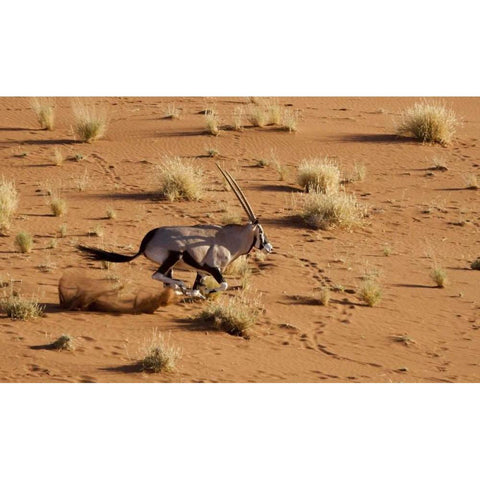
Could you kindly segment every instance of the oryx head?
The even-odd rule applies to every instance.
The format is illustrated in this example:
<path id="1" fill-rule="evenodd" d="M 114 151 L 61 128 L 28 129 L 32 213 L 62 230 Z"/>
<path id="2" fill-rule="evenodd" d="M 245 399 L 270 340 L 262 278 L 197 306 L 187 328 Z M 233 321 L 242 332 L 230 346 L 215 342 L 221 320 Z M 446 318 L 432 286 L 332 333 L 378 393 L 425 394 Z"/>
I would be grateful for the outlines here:
<path id="1" fill-rule="evenodd" d="M 260 225 L 259 220 L 255 215 L 250 205 L 242 191 L 235 180 L 233 178 L 228 172 L 223 170 L 218 164 L 216 164 L 222 174 L 232 189 L 246 213 L 254 229 L 255 239 L 254 247 L 269 253 L 273 250 L 273 246 L 269 243 L 262 226 Z"/>

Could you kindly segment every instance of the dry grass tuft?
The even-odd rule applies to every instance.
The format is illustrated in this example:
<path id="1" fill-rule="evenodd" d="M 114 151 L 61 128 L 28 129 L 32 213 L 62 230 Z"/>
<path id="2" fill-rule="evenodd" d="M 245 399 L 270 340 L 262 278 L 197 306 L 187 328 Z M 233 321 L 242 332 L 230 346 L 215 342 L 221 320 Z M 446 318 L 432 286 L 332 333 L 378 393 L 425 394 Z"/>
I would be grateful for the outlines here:
<path id="1" fill-rule="evenodd" d="M 444 106 L 436 103 L 421 102 L 416 104 L 403 112 L 401 122 L 397 129 L 397 134 L 402 135 L 411 135 L 424 142 L 437 143 L 444 145 L 449 144 L 453 139 L 458 123 L 459 123 L 453 111 L 449 110 Z"/>
<path id="2" fill-rule="evenodd" d="M 329 230 L 338 227 L 348 229 L 360 225 L 366 213 L 366 209 L 357 202 L 355 195 L 342 192 L 330 195 L 313 192 L 304 195 L 303 208 L 301 215 L 305 222 L 311 227 L 315 229 Z"/>
<path id="3" fill-rule="evenodd" d="M 15 187 L 15 182 L 6 180 L 1 176 L 0 183 L 0 234 L 5 234 L 9 229 L 11 224 L 11 220 L 18 206 L 18 193 Z"/>
<path id="4" fill-rule="evenodd" d="M 326 306 L 328 306 L 331 298 L 331 292 L 329 288 L 325 287 L 324 286 L 316 295 L 316 297 L 321 305 Z"/>
<path id="5" fill-rule="evenodd" d="M 285 110 L 283 114 L 281 122 L 281 127 L 291 133 L 297 131 L 298 129 L 298 122 L 299 116 L 298 112 L 296 112 L 289 110 Z"/>
<path id="6" fill-rule="evenodd" d="M 241 131 L 243 127 L 243 123 L 244 109 L 241 107 L 237 107 L 234 109 L 233 118 L 233 127 L 235 131 Z"/>
<path id="7" fill-rule="evenodd" d="M 62 238 L 66 237 L 67 231 L 67 224 L 63 223 L 65 224 L 60 225 L 58 229 L 57 228 L 57 233 L 60 238 Z"/>
<path id="8" fill-rule="evenodd" d="M 40 98 L 33 98 L 31 101 L 31 106 L 34 111 L 36 115 L 41 128 L 48 130 L 53 130 L 55 121 L 55 111 L 54 104 L 53 100 L 45 97 Z"/>
<path id="9" fill-rule="evenodd" d="M 55 196 L 52 196 L 50 200 L 49 205 L 51 209 L 53 215 L 57 217 L 63 216 L 67 211 L 67 202 L 63 199 L 59 197 Z"/>
<path id="10" fill-rule="evenodd" d="M 205 120 L 208 133 L 209 133 L 216 136 L 220 133 L 220 120 L 218 116 L 215 112 L 207 112 L 209 113 L 205 113 Z"/>
<path id="11" fill-rule="evenodd" d="M 166 158 L 158 168 L 160 180 L 160 193 L 170 201 L 185 200 L 198 200 L 202 198 L 204 189 L 203 182 L 203 171 L 191 163 L 181 159 L 180 157 L 173 157 L 171 158 Z"/>
<path id="12" fill-rule="evenodd" d="M 30 253 L 33 247 L 33 239 L 32 235 L 27 232 L 23 231 L 19 232 L 15 238 L 14 242 L 16 249 L 22 253 Z"/>
<path id="13" fill-rule="evenodd" d="M 215 327 L 232 335 L 241 336 L 245 338 L 249 337 L 249 330 L 255 323 L 262 309 L 258 296 L 254 296 L 244 293 L 234 297 L 226 298 L 222 296 L 208 303 L 206 307 L 196 318 L 202 321 L 214 322 Z"/>
<path id="14" fill-rule="evenodd" d="M 434 266 L 430 274 L 431 278 L 434 282 L 439 288 L 444 288 L 447 283 L 447 275 L 446 271 L 442 268 L 438 266 Z"/>
<path id="15" fill-rule="evenodd" d="M 107 130 L 107 116 L 105 112 L 97 109 L 95 106 L 89 106 L 79 103 L 75 103 L 73 106 L 73 110 L 75 122 L 73 127 L 76 134 L 83 142 L 91 143 L 103 137 Z"/>
<path id="16" fill-rule="evenodd" d="M 49 345 L 50 348 L 56 350 L 63 351 L 61 350 L 72 351 L 75 349 L 73 338 L 70 335 L 64 334 L 63 335 Z"/>
<path id="17" fill-rule="evenodd" d="M 106 214 L 106 218 L 109 219 L 116 219 L 117 215 L 117 212 L 112 208 L 114 207 L 107 207 Z"/>
<path id="18" fill-rule="evenodd" d="M 259 127 L 262 128 L 267 125 L 269 120 L 269 116 L 267 110 L 262 106 L 253 106 L 248 109 L 247 115 L 247 121 L 255 127 Z"/>
<path id="19" fill-rule="evenodd" d="M 38 303 L 35 299 L 27 299 L 15 294 L 12 290 L 9 295 L 0 300 L 0 309 L 10 318 L 14 320 L 28 320 L 43 316 L 44 307 Z"/>
<path id="20" fill-rule="evenodd" d="M 479 176 L 478 176 L 474 174 L 470 174 L 465 177 L 465 185 L 467 189 L 476 190 L 480 188 Z"/>
<path id="21" fill-rule="evenodd" d="M 180 349 L 172 345 L 167 341 L 163 337 L 160 333 L 154 332 L 152 339 L 144 346 L 143 353 L 144 356 L 140 363 L 142 370 L 153 373 L 166 372 L 172 372 L 175 368 L 176 363 L 182 355 Z"/>
<path id="22" fill-rule="evenodd" d="M 57 147 L 55 147 L 52 154 L 52 159 L 54 163 L 56 166 L 60 166 L 64 163 L 65 157 L 61 150 Z"/>
<path id="23" fill-rule="evenodd" d="M 206 152 L 207 156 L 210 157 L 217 157 L 219 154 L 219 152 L 216 148 L 212 147 L 207 147 Z"/>
<path id="24" fill-rule="evenodd" d="M 297 182 L 307 192 L 314 191 L 328 194 L 338 192 L 340 183 L 340 170 L 337 164 L 327 158 L 322 159 L 316 158 L 309 160 L 303 160 L 298 167 Z"/>
<path id="25" fill-rule="evenodd" d="M 224 274 L 229 276 L 236 277 L 242 277 L 251 273 L 250 267 L 248 263 L 248 259 L 246 255 L 242 255 L 229 264 L 225 269 Z"/>
<path id="26" fill-rule="evenodd" d="M 176 107 L 175 104 L 168 104 L 165 109 L 164 112 L 164 117 L 162 118 L 169 119 L 179 119 L 181 115 L 181 110 Z"/>
<path id="27" fill-rule="evenodd" d="M 359 298 L 363 301 L 369 306 L 372 307 L 379 303 L 382 297 L 382 293 L 381 286 L 375 278 L 370 277 L 363 281 L 364 282 L 360 285 L 359 294 Z"/>

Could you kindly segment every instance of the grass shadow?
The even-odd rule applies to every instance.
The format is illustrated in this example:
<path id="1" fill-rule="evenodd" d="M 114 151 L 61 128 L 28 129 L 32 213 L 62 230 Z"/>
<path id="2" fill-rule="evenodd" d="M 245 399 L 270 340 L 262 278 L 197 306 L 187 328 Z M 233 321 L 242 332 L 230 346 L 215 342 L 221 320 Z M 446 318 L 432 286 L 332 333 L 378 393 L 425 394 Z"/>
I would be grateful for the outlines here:
<path id="1" fill-rule="evenodd" d="M 352 134 L 350 135 L 346 135 L 338 138 L 338 140 L 345 142 L 373 143 L 408 143 L 417 144 L 420 142 L 412 137 L 407 137 L 399 136 L 395 134 Z"/>
<path id="2" fill-rule="evenodd" d="M 396 284 L 391 285 L 395 287 L 412 288 L 419 288 L 432 289 L 436 289 L 440 287 L 430 285 L 414 284 L 409 284 L 399 283 L 397 284 Z"/>
<path id="3" fill-rule="evenodd" d="M 302 193 L 304 191 L 302 188 L 288 185 L 260 185 L 252 187 L 254 188 L 252 189 L 260 191 L 281 192 L 285 192 L 289 193 L 294 192 L 298 192 Z M 255 168 L 259 168 L 257 167 L 252 167 Z"/>

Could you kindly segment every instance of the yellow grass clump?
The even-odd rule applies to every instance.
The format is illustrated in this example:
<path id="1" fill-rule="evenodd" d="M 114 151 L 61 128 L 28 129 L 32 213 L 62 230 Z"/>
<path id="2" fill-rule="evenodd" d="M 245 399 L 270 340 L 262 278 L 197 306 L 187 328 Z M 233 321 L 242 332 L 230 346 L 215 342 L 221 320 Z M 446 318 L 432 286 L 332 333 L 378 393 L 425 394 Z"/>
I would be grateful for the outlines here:
<path id="1" fill-rule="evenodd" d="M 63 199 L 59 197 L 55 196 L 53 196 L 50 201 L 49 204 L 50 207 L 53 215 L 57 217 L 63 216 L 67 211 L 67 202 Z"/>
<path id="2" fill-rule="evenodd" d="M 168 104 L 165 109 L 164 112 L 164 118 L 167 119 L 179 119 L 181 114 L 181 110 L 174 105 L 176 104 Z"/>
<path id="3" fill-rule="evenodd" d="M 233 127 L 235 131 L 241 131 L 243 127 L 243 123 L 244 109 L 241 107 L 237 107 L 234 109 L 233 116 Z"/>
<path id="4" fill-rule="evenodd" d="M 446 271 L 442 268 L 437 266 L 435 266 L 432 270 L 430 274 L 431 278 L 434 282 L 439 288 L 444 288 L 447 282 L 447 275 Z"/>
<path id="5" fill-rule="evenodd" d="M 329 195 L 324 193 L 316 192 L 312 192 L 304 195 L 303 208 L 301 212 L 301 216 L 308 225 L 315 229 L 329 230 L 338 227 L 348 229 L 361 224 L 362 220 L 366 213 L 366 209 L 357 202 L 355 195 L 342 192 Z"/>
<path id="6" fill-rule="evenodd" d="M 444 145 L 450 143 L 454 136 L 458 122 L 455 113 L 444 106 L 436 103 L 421 102 L 416 104 L 403 112 L 401 122 L 397 128 L 397 134 L 402 135 L 411 135 L 424 142 L 437 143 Z"/>
<path id="7" fill-rule="evenodd" d="M 27 232 L 23 231 L 19 232 L 15 238 L 14 242 L 16 249 L 22 253 L 28 253 L 32 250 L 33 246 L 33 239 L 32 235 Z"/>
<path id="8" fill-rule="evenodd" d="M 215 112 L 206 112 L 205 115 L 205 119 L 207 130 L 211 135 L 218 135 L 220 132 L 220 120 L 218 116 Z"/>
<path id="9" fill-rule="evenodd" d="M 307 192 L 314 191 L 324 193 L 333 193 L 338 192 L 340 183 L 340 170 L 336 163 L 330 160 L 327 157 L 323 159 L 317 158 L 307 160 L 303 160 L 298 167 L 297 182 Z"/>
<path id="10" fill-rule="evenodd" d="M 73 339 L 70 335 L 64 334 L 63 334 L 56 340 L 49 345 L 49 348 L 56 350 L 60 350 L 73 351 L 75 348 L 74 344 Z"/>
<path id="11" fill-rule="evenodd" d="M 373 278 L 367 278 L 361 285 L 359 291 L 359 298 L 367 304 L 368 306 L 372 307 L 379 303 L 382 297 L 382 292 L 381 287 L 377 281 Z"/>
<path id="12" fill-rule="evenodd" d="M 174 157 L 172 158 L 166 158 L 158 168 L 160 180 L 160 193 L 170 201 L 185 200 L 199 200 L 203 195 L 204 186 L 203 185 L 203 171 L 191 163 L 181 159 L 180 157 Z"/>
<path id="13" fill-rule="evenodd" d="M 249 338 L 249 330 L 255 323 L 262 309 L 258 296 L 254 296 L 245 294 L 226 298 L 222 296 L 210 301 L 202 312 L 196 318 L 202 321 L 213 322 L 215 327 L 232 335 L 241 336 L 245 338 Z"/>
<path id="14" fill-rule="evenodd" d="M 269 115 L 267 110 L 262 106 L 251 106 L 247 113 L 247 121 L 255 127 L 259 127 L 261 128 L 267 125 L 269 121 Z"/>
<path id="15" fill-rule="evenodd" d="M 18 206 L 18 193 L 15 187 L 15 182 L 6 180 L 2 176 L 0 179 L 0 234 L 5 234 L 8 230 L 11 224 L 11 220 Z"/>
<path id="16" fill-rule="evenodd" d="M 55 114 L 54 103 L 51 99 L 44 97 L 40 98 L 33 98 L 31 101 L 31 106 L 34 111 L 36 115 L 41 128 L 48 130 L 53 130 L 55 121 Z"/>
<path id="17" fill-rule="evenodd" d="M 163 337 L 160 333 L 154 332 L 152 339 L 147 344 L 144 348 L 144 356 L 140 363 L 142 370 L 153 373 L 166 372 L 172 372 L 175 368 L 177 362 L 181 355 L 180 349 L 172 345 L 167 341 Z"/>
<path id="18" fill-rule="evenodd" d="M 38 303 L 35 299 L 27 299 L 15 294 L 11 291 L 10 295 L 0 299 L 0 309 L 10 318 L 14 320 L 29 320 L 43 315 L 44 307 Z"/>
<path id="19" fill-rule="evenodd" d="M 75 118 L 74 131 L 81 141 L 91 143 L 101 138 L 105 135 L 107 128 L 107 116 L 105 112 L 98 110 L 93 106 L 89 106 L 79 103 L 73 105 L 74 120 Z"/>

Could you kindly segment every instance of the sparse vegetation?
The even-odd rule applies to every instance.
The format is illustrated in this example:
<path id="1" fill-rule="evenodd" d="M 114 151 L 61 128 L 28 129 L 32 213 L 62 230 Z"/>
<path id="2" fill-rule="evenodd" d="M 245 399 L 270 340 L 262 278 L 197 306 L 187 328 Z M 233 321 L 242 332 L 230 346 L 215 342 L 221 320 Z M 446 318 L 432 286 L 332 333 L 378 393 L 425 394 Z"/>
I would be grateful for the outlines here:
<path id="1" fill-rule="evenodd" d="M 9 181 L 1 177 L 0 182 L 0 234 L 4 234 L 8 232 L 11 224 L 11 220 L 18 206 L 18 193 L 15 187 L 15 183 L 13 181 Z"/>
<path id="2" fill-rule="evenodd" d="M 235 131 L 241 131 L 243 127 L 243 121 L 244 111 L 242 107 L 237 107 L 234 109 L 233 118 L 233 127 Z"/>
<path id="3" fill-rule="evenodd" d="M 242 223 L 242 217 L 240 212 L 236 210 L 232 211 L 228 210 L 222 215 L 221 222 L 224 225 L 228 225 L 230 224 L 237 225 Z"/>
<path id="4" fill-rule="evenodd" d="M 75 118 L 74 131 L 81 141 L 91 143 L 103 137 L 107 130 L 107 116 L 105 112 L 97 109 L 95 106 L 89 106 L 79 103 L 75 103 L 73 106 L 74 120 Z"/>
<path id="5" fill-rule="evenodd" d="M 56 350 L 62 351 L 63 350 L 68 351 L 72 351 L 75 349 L 74 342 L 73 338 L 69 335 L 65 334 L 63 334 L 56 340 L 49 345 L 49 348 Z"/>
<path id="6" fill-rule="evenodd" d="M 471 263 L 471 269 L 476 270 L 480 270 L 480 257 L 479 257 Z"/>
<path id="7" fill-rule="evenodd" d="M 9 295 L 1 299 L 0 300 L 0 309 L 10 318 L 14 320 L 23 320 L 25 321 L 39 317 L 43 315 L 44 307 L 38 303 L 35 299 L 27 299 L 15 294 L 12 290 Z"/>
<path id="8" fill-rule="evenodd" d="M 86 190 L 88 186 L 90 179 L 87 168 L 85 168 L 83 172 L 84 173 L 78 176 L 78 177 L 74 179 L 74 183 L 76 188 L 79 192 L 82 192 Z"/>
<path id="9" fill-rule="evenodd" d="M 38 265 L 38 267 L 37 267 L 41 272 L 46 273 L 53 271 L 56 267 L 56 264 L 51 260 L 50 255 L 48 255 L 43 263 Z"/>
<path id="10" fill-rule="evenodd" d="M 33 247 L 33 239 L 32 235 L 27 232 L 23 231 L 17 234 L 15 238 L 14 244 L 18 251 L 22 253 L 30 253 Z"/>
<path id="11" fill-rule="evenodd" d="M 434 282 L 439 288 L 444 288 L 447 282 L 447 275 L 446 271 L 442 268 L 438 266 L 434 266 L 431 272 L 431 278 Z"/>
<path id="12" fill-rule="evenodd" d="M 263 127 L 267 125 L 269 119 L 268 114 L 264 107 L 260 106 L 252 106 L 247 113 L 247 121 L 255 127 Z"/>
<path id="13" fill-rule="evenodd" d="M 311 191 L 325 193 L 333 193 L 338 192 L 340 181 L 340 170 L 337 164 L 326 157 L 323 159 L 316 158 L 309 160 L 303 160 L 300 164 L 298 168 L 297 182 L 307 193 Z"/>
<path id="14" fill-rule="evenodd" d="M 89 236 L 102 237 L 103 237 L 104 233 L 104 231 L 102 225 L 98 224 L 97 225 L 89 230 L 88 233 Z"/>
<path id="15" fill-rule="evenodd" d="M 347 183 L 358 182 L 364 181 L 365 180 L 367 171 L 365 165 L 356 163 L 355 162 L 352 173 L 350 175 L 346 180 Z"/>
<path id="16" fill-rule="evenodd" d="M 176 107 L 175 104 L 168 104 L 165 109 L 164 112 L 164 118 L 167 119 L 179 119 L 181 114 L 181 110 Z"/>
<path id="17" fill-rule="evenodd" d="M 437 143 L 444 145 L 451 142 L 455 133 L 458 122 L 454 112 L 448 109 L 444 106 L 436 103 L 421 102 L 416 104 L 402 113 L 401 123 L 397 128 L 398 135 L 411 135 L 424 142 Z"/>
<path id="18" fill-rule="evenodd" d="M 294 112 L 290 110 L 286 110 L 283 114 L 281 126 L 290 133 L 295 132 L 298 130 L 298 119 L 299 117 L 298 112 Z"/>
<path id="19" fill-rule="evenodd" d="M 249 329 L 254 325 L 262 309 L 259 300 L 258 296 L 244 294 L 233 297 L 227 297 L 221 296 L 208 303 L 205 308 L 196 318 L 201 321 L 213 322 L 216 328 L 223 330 L 232 335 L 242 336 L 248 338 Z"/>
<path id="20" fill-rule="evenodd" d="M 49 205 L 51 209 L 53 215 L 57 217 L 63 216 L 67 211 L 67 202 L 63 199 L 59 197 L 56 196 L 52 196 L 50 200 Z"/>
<path id="21" fill-rule="evenodd" d="M 106 214 L 106 218 L 109 219 L 114 219 L 117 217 L 117 213 L 116 212 L 113 208 L 114 207 L 107 207 Z"/>
<path id="22" fill-rule="evenodd" d="M 183 160 L 179 157 L 174 157 L 165 159 L 158 169 L 160 180 L 160 193 L 170 201 L 185 200 L 199 200 L 203 195 L 203 171 L 189 162 Z"/>
<path id="23" fill-rule="evenodd" d="M 41 128 L 48 130 L 53 130 L 55 121 L 55 110 L 53 100 L 45 97 L 40 98 L 33 98 L 31 101 L 31 106 L 34 111 L 36 115 Z"/>
<path id="24" fill-rule="evenodd" d="M 303 208 L 301 215 L 305 222 L 312 228 L 325 230 L 332 229 L 336 227 L 347 228 L 351 228 L 360 224 L 366 213 L 366 209 L 357 202 L 355 195 L 342 192 L 330 195 L 322 193 L 313 192 L 304 195 L 303 200 Z"/>
<path id="25" fill-rule="evenodd" d="M 392 247 L 390 245 L 386 244 L 383 248 L 383 255 L 387 257 L 391 255 L 393 250 L 392 251 Z"/>
<path id="26" fill-rule="evenodd" d="M 465 177 L 465 184 L 467 189 L 477 190 L 480 187 L 479 176 L 478 176 L 474 174 L 470 174 Z"/>
<path id="27" fill-rule="evenodd" d="M 440 171 L 446 171 L 448 170 L 447 161 L 444 157 L 436 156 L 434 156 L 432 162 L 433 160 L 433 165 L 432 169 Z"/>
<path id="28" fill-rule="evenodd" d="M 267 105 L 267 107 L 268 123 L 272 125 L 282 125 L 282 123 L 284 115 L 283 108 L 276 101 Z"/>
<path id="29" fill-rule="evenodd" d="M 166 372 L 172 372 L 175 368 L 177 362 L 181 356 L 180 349 L 172 345 L 167 341 L 163 337 L 160 333 L 154 332 L 152 339 L 147 344 L 144 348 L 144 356 L 140 363 L 142 370 L 153 373 Z"/>
<path id="30" fill-rule="evenodd" d="M 324 287 L 316 294 L 316 298 L 318 298 L 319 303 L 324 306 L 328 306 L 329 303 L 331 298 L 331 292 L 329 288 L 325 287 Z"/>
<path id="31" fill-rule="evenodd" d="M 272 165 L 275 170 L 278 174 L 278 179 L 281 181 L 285 181 L 287 174 L 287 168 L 275 157 L 272 161 Z"/>
<path id="32" fill-rule="evenodd" d="M 374 277 L 369 277 L 364 280 L 361 285 L 359 289 L 359 298 L 363 301 L 369 306 L 372 307 L 379 303 L 382 297 L 382 292 L 381 287 L 378 282 Z"/>
<path id="33" fill-rule="evenodd" d="M 414 340 L 407 335 L 405 334 L 401 335 L 392 335 L 391 337 L 392 341 L 396 342 L 397 343 L 401 343 L 405 345 L 406 346 L 417 343 Z"/>
<path id="34" fill-rule="evenodd" d="M 58 236 L 61 238 L 62 238 L 66 237 L 67 231 L 67 224 L 63 223 L 65 224 L 60 225 L 57 231 Z"/>
<path id="35" fill-rule="evenodd" d="M 220 133 L 220 120 L 217 114 L 213 112 L 211 113 L 205 113 L 205 120 L 208 133 L 209 133 L 216 136 Z"/>
<path id="36" fill-rule="evenodd" d="M 219 155 L 219 151 L 216 148 L 212 147 L 208 147 L 206 150 L 207 155 L 210 157 L 217 157 Z"/>
<path id="37" fill-rule="evenodd" d="M 56 166 L 60 166 L 64 163 L 65 157 L 62 152 L 58 147 L 55 147 L 53 151 L 52 156 L 53 161 Z"/>
<path id="38" fill-rule="evenodd" d="M 249 265 L 247 256 L 243 255 L 235 260 L 227 266 L 224 272 L 225 275 L 235 277 L 241 277 L 252 272 Z"/>

